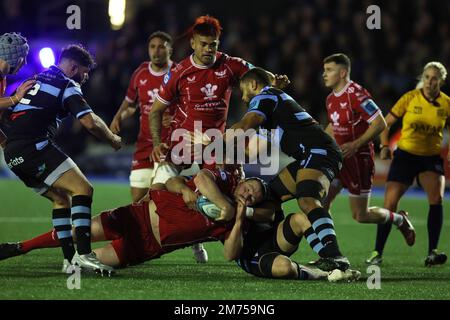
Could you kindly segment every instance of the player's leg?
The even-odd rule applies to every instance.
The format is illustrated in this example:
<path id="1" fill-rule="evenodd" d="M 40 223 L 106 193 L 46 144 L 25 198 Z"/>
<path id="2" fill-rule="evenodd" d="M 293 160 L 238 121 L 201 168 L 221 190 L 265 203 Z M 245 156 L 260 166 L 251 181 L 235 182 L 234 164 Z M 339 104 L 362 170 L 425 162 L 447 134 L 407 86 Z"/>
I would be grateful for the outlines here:
<path id="1" fill-rule="evenodd" d="M 148 192 L 153 174 L 153 168 L 142 168 L 140 169 L 132 169 L 129 177 L 130 183 L 131 196 L 133 202 L 137 202 L 143 198 Z"/>
<path id="2" fill-rule="evenodd" d="M 183 168 L 172 163 L 168 162 L 160 162 L 154 173 L 154 177 L 152 183 L 150 187 L 151 190 L 164 190 L 166 189 L 165 184 L 167 180 L 171 178 L 179 175 Z"/>
<path id="3" fill-rule="evenodd" d="M 384 208 L 392 212 L 396 212 L 398 203 L 403 195 L 410 186 L 403 183 L 392 181 L 387 181 L 385 189 L 384 204 Z M 382 257 L 385 245 L 387 241 L 390 232 L 392 228 L 392 223 L 387 223 L 383 224 L 377 224 L 377 230 L 375 248 L 370 257 L 366 261 L 366 263 L 371 264 L 380 264 L 382 261 Z"/>
<path id="4" fill-rule="evenodd" d="M 79 168 L 75 166 L 65 172 L 56 179 L 52 185 L 53 187 L 65 190 L 72 196 L 72 202 L 71 211 L 72 223 L 75 228 L 75 232 L 77 240 L 77 250 L 78 254 L 83 255 L 88 254 L 92 252 L 91 247 L 90 231 L 91 221 L 91 208 L 93 193 L 93 188 Z"/>
<path id="5" fill-rule="evenodd" d="M 117 268 L 121 266 L 121 263 L 119 258 L 112 244 L 110 243 L 100 248 L 94 249 L 94 251 L 96 255 L 100 262 L 106 265 L 110 266 L 114 268 Z"/>
<path id="6" fill-rule="evenodd" d="M 353 219 L 360 223 L 383 224 L 389 224 L 393 223 L 397 226 L 401 225 L 403 221 L 403 217 L 402 214 L 396 213 L 384 208 L 374 206 L 368 207 L 370 199 L 370 195 L 350 195 L 349 198 L 350 206 L 352 213 Z"/>
<path id="7" fill-rule="evenodd" d="M 446 263 L 447 257 L 444 253 L 437 251 L 441 231 L 443 223 L 443 211 L 442 200 L 444 195 L 445 183 L 445 179 L 443 175 L 437 172 L 430 171 L 426 171 L 419 174 L 419 182 L 427 194 L 429 205 L 428 219 L 427 223 L 428 235 L 428 255 L 425 261 L 425 266 L 429 266 Z"/>
<path id="8" fill-rule="evenodd" d="M 336 197 L 341 191 L 343 187 L 343 186 L 340 180 L 339 179 L 335 179 L 331 182 L 330 187 L 328 193 L 326 197 L 323 202 L 323 207 L 327 210 L 329 211 L 332 203 Z"/>

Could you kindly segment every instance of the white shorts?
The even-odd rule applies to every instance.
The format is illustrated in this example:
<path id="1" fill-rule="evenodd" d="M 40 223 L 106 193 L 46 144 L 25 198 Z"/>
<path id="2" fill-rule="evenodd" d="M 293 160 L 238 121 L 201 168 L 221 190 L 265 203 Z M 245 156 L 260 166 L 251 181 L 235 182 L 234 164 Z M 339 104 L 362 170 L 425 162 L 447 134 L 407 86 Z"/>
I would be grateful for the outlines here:
<path id="1" fill-rule="evenodd" d="M 130 186 L 134 188 L 140 188 L 144 189 L 150 187 L 150 182 L 153 172 L 153 168 L 143 168 L 145 169 L 140 169 L 132 170 L 129 177 L 130 181 Z"/>

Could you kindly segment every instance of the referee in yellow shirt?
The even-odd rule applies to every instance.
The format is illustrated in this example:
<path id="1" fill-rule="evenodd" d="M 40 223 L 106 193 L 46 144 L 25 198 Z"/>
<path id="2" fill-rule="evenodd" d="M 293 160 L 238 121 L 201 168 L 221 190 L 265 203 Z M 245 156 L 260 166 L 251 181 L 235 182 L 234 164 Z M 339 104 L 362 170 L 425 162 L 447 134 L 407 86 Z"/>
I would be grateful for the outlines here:
<path id="1" fill-rule="evenodd" d="M 444 66 L 438 62 L 429 62 L 423 69 L 420 81 L 415 89 L 404 94 L 394 106 L 386 117 L 387 127 L 381 135 L 381 159 L 390 159 L 391 155 L 388 145 L 388 136 L 389 128 L 402 117 L 402 128 L 398 148 L 394 151 L 385 188 L 384 207 L 392 211 L 397 211 L 397 206 L 400 199 L 416 178 L 427 194 L 429 204 L 428 223 L 428 255 L 425 260 L 425 267 L 445 263 L 448 257 L 437 249 L 441 230 L 443 223 L 443 212 L 442 201 L 444 193 L 445 183 L 443 160 L 440 154 L 444 128 L 450 131 L 450 98 L 440 90 L 447 76 L 447 72 Z M 391 224 L 378 225 L 375 250 L 366 262 L 370 264 L 381 264 L 384 247 L 391 229 Z M 446 158 L 450 162 L 450 151 Z"/>

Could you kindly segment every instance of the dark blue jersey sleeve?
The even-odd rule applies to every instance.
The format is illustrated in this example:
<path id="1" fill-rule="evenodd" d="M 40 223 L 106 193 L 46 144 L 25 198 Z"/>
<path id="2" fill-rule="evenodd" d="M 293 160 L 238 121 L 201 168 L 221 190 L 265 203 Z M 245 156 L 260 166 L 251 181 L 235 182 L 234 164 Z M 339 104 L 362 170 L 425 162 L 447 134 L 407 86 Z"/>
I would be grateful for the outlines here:
<path id="1" fill-rule="evenodd" d="M 256 96 L 250 101 L 249 107 L 247 112 L 254 112 L 264 117 L 265 121 L 269 118 L 273 116 L 272 115 L 278 103 L 278 99 L 276 95 L 268 94 L 260 94 Z"/>
<path id="2" fill-rule="evenodd" d="M 72 115 L 78 119 L 84 115 L 88 113 L 93 112 L 92 110 L 84 98 L 80 87 L 77 85 L 71 82 L 64 91 L 62 100 L 64 108 L 69 111 Z"/>

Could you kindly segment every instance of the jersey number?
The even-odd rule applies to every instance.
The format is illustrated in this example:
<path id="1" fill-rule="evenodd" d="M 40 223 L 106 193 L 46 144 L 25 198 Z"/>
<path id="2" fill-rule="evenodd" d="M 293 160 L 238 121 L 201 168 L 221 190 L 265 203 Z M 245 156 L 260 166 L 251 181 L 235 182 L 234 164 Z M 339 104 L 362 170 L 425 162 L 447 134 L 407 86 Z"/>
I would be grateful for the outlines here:
<path id="1" fill-rule="evenodd" d="M 27 95 L 34 96 L 36 95 L 40 88 L 40 83 L 36 83 L 27 93 Z M 28 104 L 32 101 L 30 99 L 22 98 L 20 101 L 21 104 Z"/>

